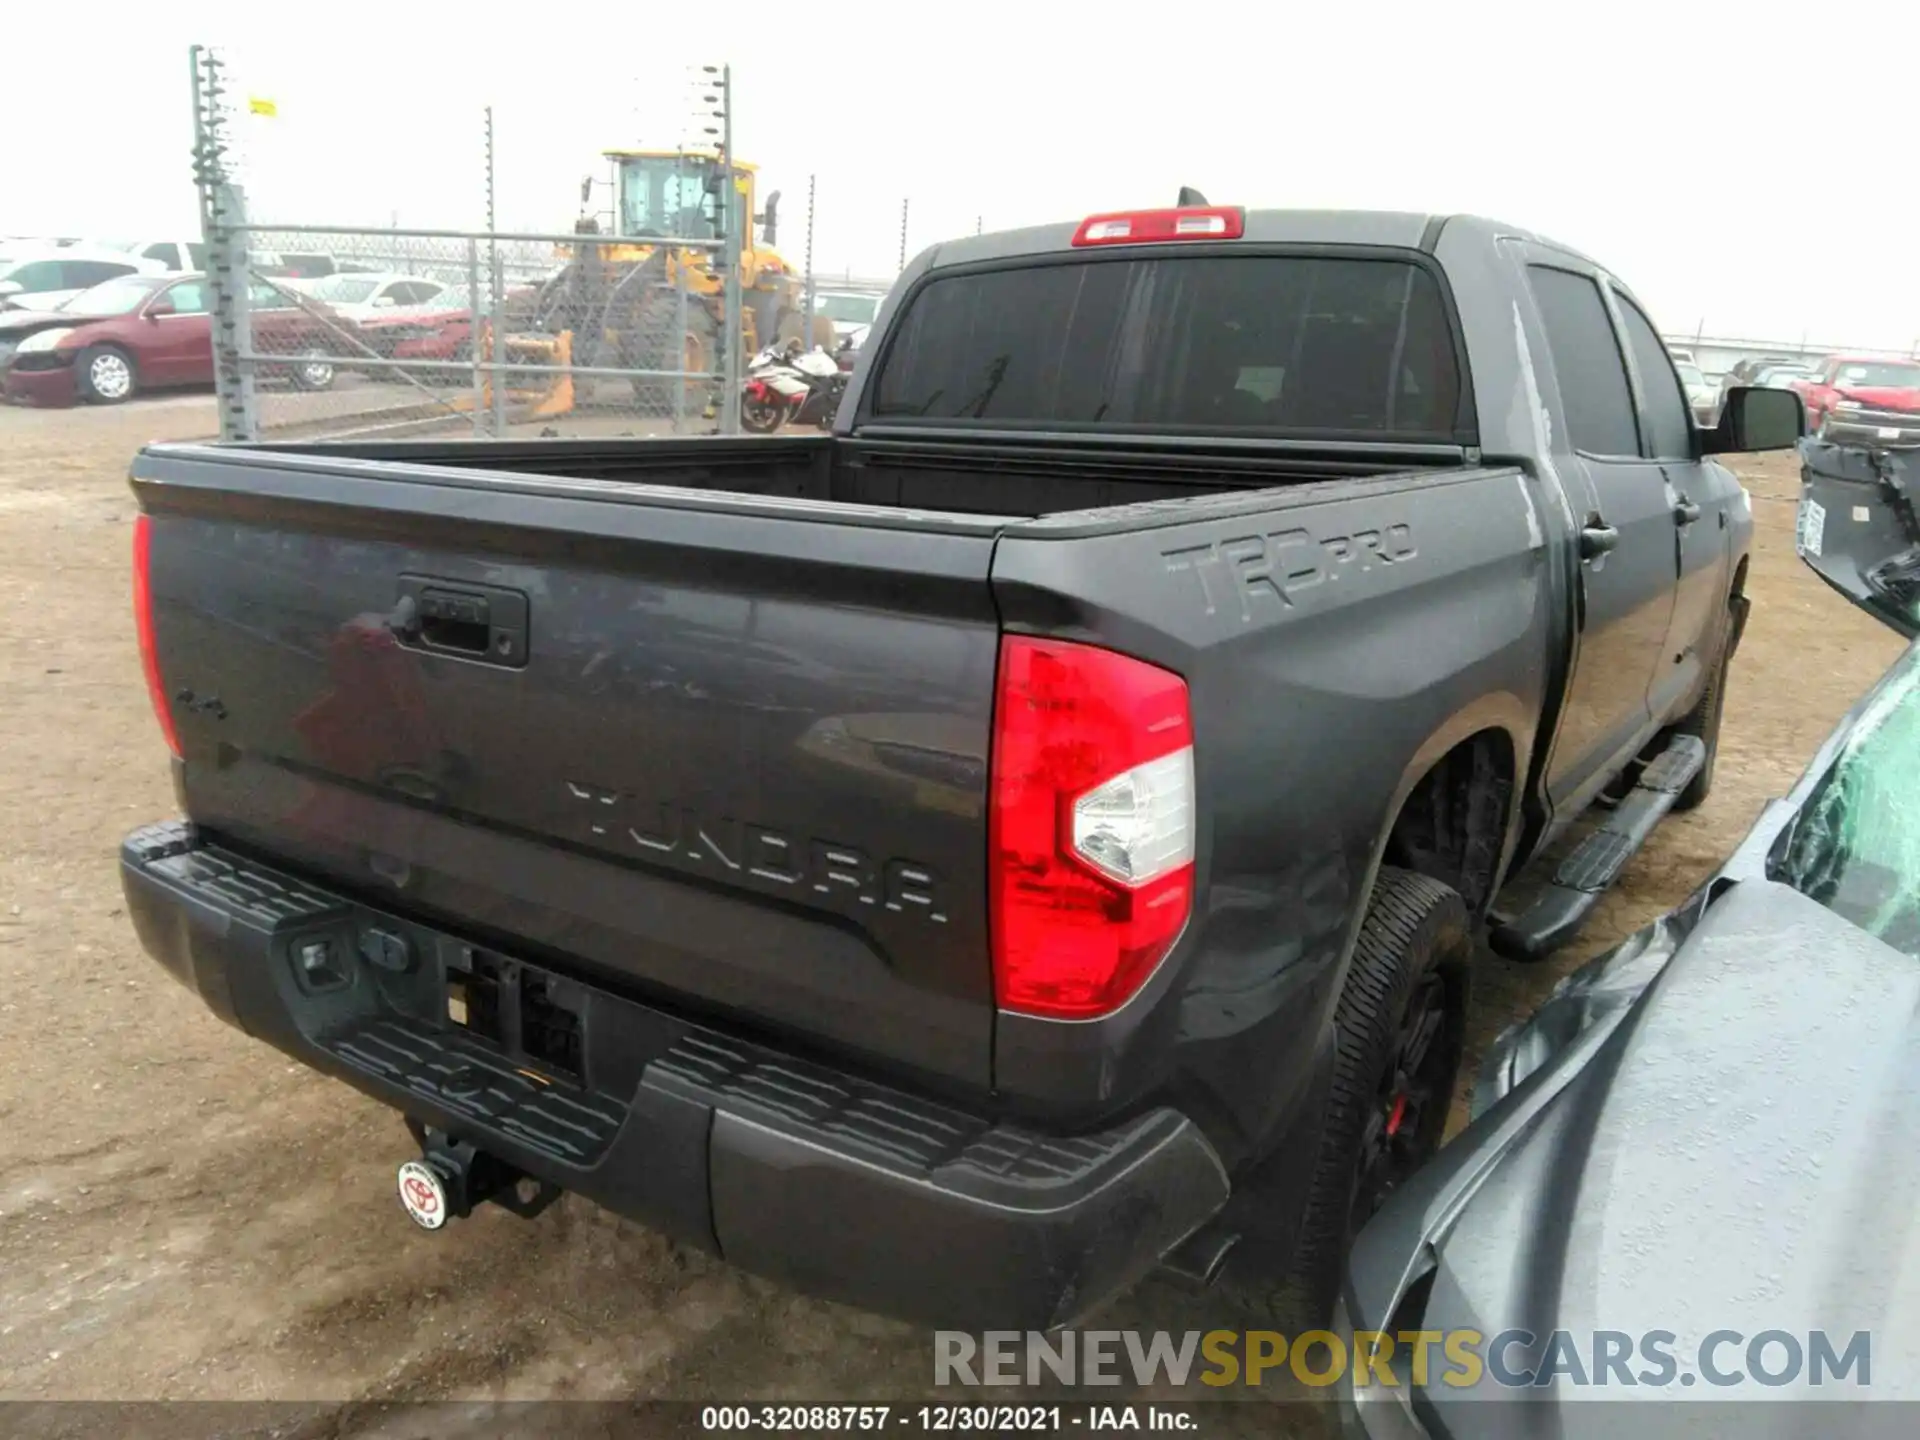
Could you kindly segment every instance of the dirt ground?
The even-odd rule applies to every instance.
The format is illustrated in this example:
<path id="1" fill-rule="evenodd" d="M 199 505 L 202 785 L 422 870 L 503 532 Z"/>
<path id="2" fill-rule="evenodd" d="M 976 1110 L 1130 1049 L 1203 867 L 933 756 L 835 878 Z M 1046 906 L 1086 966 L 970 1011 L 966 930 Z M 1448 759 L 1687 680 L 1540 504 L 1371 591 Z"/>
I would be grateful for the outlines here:
<path id="1" fill-rule="evenodd" d="M 222 1026 L 139 951 L 121 906 L 114 854 L 129 828 L 173 812 L 162 747 L 143 692 L 130 617 L 128 459 L 142 441 L 207 434 L 211 402 L 185 397 L 73 413 L 0 410 L 0 785 L 13 817 L 0 853 L 0 1397 L 158 1399 L 632 1398 L 893 1400 L 931 1395 L 931 1338 L 913 1328 L 797 1297 L 569 1198 L 530 1224 L 492 1208 L 431 1238 L 406 1221 L 393 1196 L 393 1169 L 410 1145 L 395 1115 Z M 1899 641 L 1826 591 L 1793 555 L 1793 457 L 1741 465 L 1758 510 L 1753 619 L 1731 683 L 1716 791 L 1701 811 L 1671 821 L 1637 860 L 1573 953 L 1531 970 L 1488 959 L 1480 972 L 1472 1049 L 1536 1003 L 1559 974 L 1684 897 L 1739 838 L 1766 799 L 1785 791 L 1826 731 L 1899 652 Z M 1227 1323 L 1218 1308 L 1155 1283 L 1117 1304 L 1107 1324 L 1183 1330 Z"/>

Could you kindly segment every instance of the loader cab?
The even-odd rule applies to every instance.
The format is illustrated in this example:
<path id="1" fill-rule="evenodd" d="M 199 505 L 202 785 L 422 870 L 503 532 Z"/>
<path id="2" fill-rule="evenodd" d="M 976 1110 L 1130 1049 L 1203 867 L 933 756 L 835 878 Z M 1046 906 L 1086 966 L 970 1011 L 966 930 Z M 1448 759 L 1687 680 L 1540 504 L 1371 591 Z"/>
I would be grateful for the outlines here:
<path id="1" fill-rule="evenodd" d="M 614 168 L 616 226 L 620 235 L 638 240 L 720 240 L 719 193 L 726 188 L 718 156 L 710 153 L 618 151 L 606 153 Z M 755 240 L 749 221 L 754 215 L 754 167 L 735 162 L 731 222 L 737 228 L 743 251 L 751 251 Z"/>

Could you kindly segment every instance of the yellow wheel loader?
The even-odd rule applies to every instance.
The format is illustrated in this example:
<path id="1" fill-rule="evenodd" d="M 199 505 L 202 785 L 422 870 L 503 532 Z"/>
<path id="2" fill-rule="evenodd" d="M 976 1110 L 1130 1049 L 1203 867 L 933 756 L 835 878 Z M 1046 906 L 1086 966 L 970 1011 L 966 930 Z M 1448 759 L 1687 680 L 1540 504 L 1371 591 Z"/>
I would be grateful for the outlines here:
<path id="1" fill-rule="evenodd" d="M 614 238 L 560 247 L 564 265 L 541 286 L 528 327 L 509 337 L 511 359 L 532 363 L 663 371 L 720 372 L 726 278 L 724 251 L 675 243 L 722 239 L 721 196 L 731 202 L 726 221 L 739 237 L 744 360 L 766 344 L 801 336 L 804 326 L 804 278 L 774 250 L 779 192 L 768 197 L 763 212 L 755 208 L 755 166 L 734 162 L 730 182 L 717 152 L 605 151 L 613 170 Z M 563 413 L 609 377 L 543 376 L 558 382 L 519 397 L 537 416 Z M 637 377 L 630 381 L 636 402 L 656 414 L 674 413 L 677 380 Z M 689 415 L 711 408 L 717 382 L 689 384 L 683 406 Z M 831 321 L 815 318 L 813 342 L 831 349 L 834 343 Z M 582 236 L 603 234 L 597 221 L 584 216 L 574 227 Z M 583 208 L 591 202 L 592 179 L 582 185 Z"/>

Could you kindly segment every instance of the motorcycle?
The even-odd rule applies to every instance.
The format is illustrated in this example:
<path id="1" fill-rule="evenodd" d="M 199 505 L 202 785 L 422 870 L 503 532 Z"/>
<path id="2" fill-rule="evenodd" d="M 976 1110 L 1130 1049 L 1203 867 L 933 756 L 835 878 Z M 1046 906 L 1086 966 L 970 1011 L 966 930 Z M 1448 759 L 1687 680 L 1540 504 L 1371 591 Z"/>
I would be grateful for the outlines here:
<path id="1" fill-rule="evenodd" d="M 784 347 L 770 346 L 752 359 L 743 387 L 741 407 L 742 428 L 756 434 L 771 434 L 786 423 L 809 424 L 824 428 L 831 424 L 849 379 L 835 357 L 820 349 L 803 353 L 796 340 Z"/>

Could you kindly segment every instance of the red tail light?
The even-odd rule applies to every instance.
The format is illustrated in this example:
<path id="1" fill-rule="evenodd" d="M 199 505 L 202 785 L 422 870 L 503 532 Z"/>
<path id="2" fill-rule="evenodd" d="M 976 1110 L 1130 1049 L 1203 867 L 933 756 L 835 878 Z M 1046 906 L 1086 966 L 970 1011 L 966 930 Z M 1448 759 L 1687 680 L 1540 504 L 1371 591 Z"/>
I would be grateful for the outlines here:
<path id="1" fill-rule="evenodd" d="M 158 662 L 154 636 L 150 573 L 151 524 L 149 515 L 139 514 L 134 520 L 133 591 L 137 639 L 149 697 L 168 749 L 177 757 L 182 754 Z"/>
<path id="2" fill-rule="evenodd" d="M 1075 643 L 1006 636 L 1000 650 L 990 785 L 989 876 L 996 997 L 1001 1008 L 1047 1017 L 1083 1018 L 1112 1012 L 1134 995 L 1181 935 L 1191 911 L 1195 821 L 1192 733 L 1187 686 L 1176 673 L 1108 651 Z"/>
<path id="3" fill-rule="evenodd" d="M 1192 207 L 1176 209 L 1110 213 L 1092 216 L 1082 222 L 1071 242 L 1075 246 L 1154 243 L 1182 239 L 1240 239 L 1244 232 L 1244 210 L 1236 207 Z"/>

